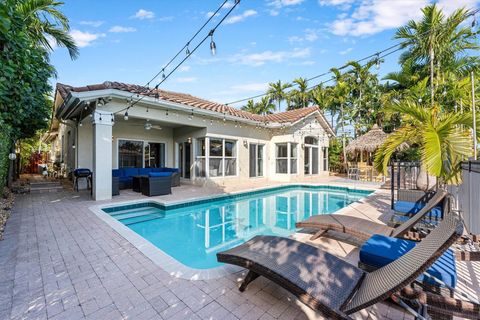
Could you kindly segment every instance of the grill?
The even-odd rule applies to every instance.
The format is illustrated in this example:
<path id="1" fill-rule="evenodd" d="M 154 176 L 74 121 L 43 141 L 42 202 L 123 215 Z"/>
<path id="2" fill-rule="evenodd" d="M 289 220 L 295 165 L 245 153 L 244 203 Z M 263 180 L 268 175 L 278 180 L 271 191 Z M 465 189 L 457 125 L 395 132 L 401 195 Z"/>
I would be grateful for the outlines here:
<path id="1" fill-rule="evenodd" d="M 86 168 L 78 168 L 73 171 L 74 179 L 74 188 L 77 192 L 78 190 L 78 183 L 79 179 L 83 178 L 87 180 L 87 189 L 90 189 L 92 172 L 91 171 L 90 169 Z"/>

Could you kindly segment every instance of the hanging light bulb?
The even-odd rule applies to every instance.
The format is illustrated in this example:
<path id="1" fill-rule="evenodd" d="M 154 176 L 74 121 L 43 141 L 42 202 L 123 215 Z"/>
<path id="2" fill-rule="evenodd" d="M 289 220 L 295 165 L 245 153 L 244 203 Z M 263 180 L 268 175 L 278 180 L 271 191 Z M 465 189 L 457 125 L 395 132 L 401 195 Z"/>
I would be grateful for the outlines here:
<path id="1" fill-rule="evenodd" d="M 126 122 L 129 118 L 128 111 L 128 107 L 124 115 L 124 119 Z"/>
<path id="2" fill-rule="evenodd" d="M 445 96 L 447 95 L 447 91 L 445 88 L 442 93 L 444 97 Z"/>
<path id="3" fill-rule="evenodd" d="M 162 70 L 162 79 L 165 79 L 166 78 L 165 73 L 165 71 L 163 67 Z"/>
<path id="4" fill-rule="evenodd" d="M 189 41 L 186 46 L 186 52 L 185 52 L 188 57 L 191 53 L 189 49 L 189 43 L 190 45 Z"/>
<path id="5" fill-rule="evenodd" d="M 102 117 L 100 112 L 99 121 L 102 121 Z"/>
<path id="6" fill-rule="evenodd" d="M 146 111 L 148 114 L 149 110 L 149 107 L 147 106 Z"/>
<path id="7" fill-rule="evenodd" d="M 422 98 L 419 98 L 418 101 L 420 103 L 423 101 Z"/>
<path id="8" fill-rule="evenodd" d="M 472 25 L 471 23 L 472 28 L 475 28 L 477 24 L 476 17 L 476 15 L 473 15 Z"/>
<path id="9" fill-rule="evenodd" d="M 211 53 L 213 56 L 216 55 L 216 45 L 213 39 L 214 29 L 212 29 L 209 34 L 210 38 L 211 38 L 210 47 Z"/>
<path id="10" fill-rule="evenodd" d="M 377 53 L 376 58 L 376 69 L 379 70 L 380 68 L 380 58 L 379 53 Z"/>
<path id="11" fill-rule="evenodd" d="M 79 121 L 79 127 L 82 127 L 83 126 L 82 121 Z"/>
<path id="12" fill-rule="evenodd" d="M 112 124 L 115 122 L 114 114 L 112 112 L 111 116 L 111 120 Z"/>
<path id="13" fill-rule="evenodd" d="M 168 117 L 169 113 L 168 114 L 168 110 L 167 108 L 165 116 Z"/>
<path id="14" fill-rule="evenodd" d="M 210 125 L 213 125 L 213 120 L 210 120 Z"/>
<path id="15" fill-rule="evenodd" d="M 188 117 L 189 120 L 192 120 L 194 116 L 193 110 L 192 108 L 191 113 Z"/>
<path id="16" fill-rule="evenodd" d="M 361 83 L 362 80 L 361 79 L 359 75 L 358 75 L 356 79 L 357 84 L 358 83 Z"/>

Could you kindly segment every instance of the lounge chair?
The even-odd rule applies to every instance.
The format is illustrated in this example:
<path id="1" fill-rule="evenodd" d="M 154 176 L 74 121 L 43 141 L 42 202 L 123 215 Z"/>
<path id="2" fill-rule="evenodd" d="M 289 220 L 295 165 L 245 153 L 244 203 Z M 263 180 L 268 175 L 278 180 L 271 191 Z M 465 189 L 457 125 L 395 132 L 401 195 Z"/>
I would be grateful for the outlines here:
<path id="1" fill-rule="evenodd" d="M 403 256 L 383 267 L 370 273 L 364 271 L 318 248 L 292 239 L 272 236 L 257 236 L 244 244 L 223 252 L 217 253 L 217 261 L 236 265 L 250 269 L 239 289 L 243 292 L 249 283 L 260 276 L 266 277 L 289 291 L 309 307 L 320 312 L 330 319 L 351 319 L 349 315 L 386 299 L 393 297 L 398 300 L 398 293 L 412 282 L 420 275 L 462 235 L 463 226 L 458 215 L 451 213 L 424 240 Z M 425 316 L 426 307 L 422 306 L 418 310 L 419 314 Z M 439 305 L 437 309 L 441 309 L 445 306 Z M 399 301 L 402 305 L 406 306 L 403 302 Z"/>
<path id="2" fill-rule="evenodd" d="M 316 215 L 311 217 L 306 220 L 296 223 L 296 228 L 305 228 L 318 229 L 320 230 L 309 239 L 314 240 L 320 237 L 330 230 L 347 234 L 356 238 L 357 243 L 365 242 L 374 234 L 379 234 L 391 237 L 403 237 L 407 235 L 413 227 L 423 220 L 426 214 L 446 198 L 447 192 L 443 190 L 438 190 L 434 196 L 428 201 L 422 209 L 409 219 L 397 227 L 393 228 L 383 224 L 360 218 L 351 216 L 336 214 L 330 214 Z"/>

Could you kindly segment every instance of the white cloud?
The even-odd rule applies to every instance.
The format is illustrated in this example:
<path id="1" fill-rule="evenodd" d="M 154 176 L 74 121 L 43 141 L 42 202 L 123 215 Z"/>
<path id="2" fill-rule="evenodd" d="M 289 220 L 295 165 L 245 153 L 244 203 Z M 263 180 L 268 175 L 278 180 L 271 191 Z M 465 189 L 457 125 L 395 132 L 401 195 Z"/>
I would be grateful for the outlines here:
<path id="1" fill-rule="evenodd" d="M 273 0 L 269 2 L 268 1 L 267 6 L 274 8 L 270 10 L 270 14 L 271 16 L 275 16 L 279 15 L 280 11 L 283 7 L 292 6 L 301 4 L 304 0 Z"/>
<path id="2" fill-rule="evenodd" d="M 164 17 L 160 17 L 156 20 L 163 22 L 171 21 L 175 18 L 172 16 L 162 16 Z"/>
<path id="3" fill-rule="evenodd" d="M 316 41 L 319 37 L 319 32 L 321 31 L 314 29 L 305 29 L 304 31 L 304 35 L 302 36 L 293 36 L 288 38 L 288 41 L 292 43 L 297 42 L 301 42 L 305 41 L 312 42 Z"/>
<path id="4" fill-rule="evenodd" d="M 98 33 L 96 34 L 87 32 L 83 32 L 79 30 L 73 29 L 75 30 L 71 30 L 70 34 L 74 40 L 78 47 L 86 47 L 90 45 L 96 40 L 102 37 L 106 37 L 104 33 Z"/>
<path id="5" fill-rule="evenodd" d="M 444 13 L 448 15 L 450 14 L 457 9 L 462 8 L 464 7 L 468 9 L 472 9 L 476 7 L 479 3 L 480 1 L 476 0 L 454 0 L 456 1 L 450 0 L 438 0 L 437 3 L 438 6 L 443 9 Z"/>
<path id="6" fill-rule="evenodd" d="M 311 54 L 311 49 L 307 48 L 302 49 L 296 48 L 292 51 L 266 51 L 259 53 L 246 54 L 244 53 L 238 54 L 230 58 L 229 60 L 234 63 L 238 63 L 246 65 L 255 66 L 259 66 L 263 65 L 268 62 L 280 63 L 291 59 L 301 59 L 308 58 Z"/>
<path id="7" fill-rule="evenodd" d="M 230 17 L 225 20 L 225 24 L 232 24 L 240 22 L 245 20 L 246 18 L 257 15 L 258 14 L 257 11 L 253 10 L 247 10 L 242 13 L 243 14 L 235 15 Z"/>
<path id="8" fill-rule="evenodd" d="M 114 26 L 109 29 L 109 32 L 116 33 L 124 33 L 135 32 L 136 30 L 135 28 L 131 27 L 126 27 L 120 26 L 116 25 L 118 26 Z"/>
<path id="9" fill-rule="evenodd" d="M 86 25 L 94 27 L 99 27 L 104 24 L 104 21 L 81 21 L 80 24 L 82 25 Z"/>
<path id="10" fill-rule="evenodd" d="M 174 81 L 178 83 L 188 83 L 195 82 L 199 79 L 195 77 L 178 77 L 180 78 L 176 78 Z"/>
<path id="11" fill-rule="evenodd" d="M 242 95 L 250 93 L 265 92 L 268 88 L 269 84 L 265 82 L 263 83 L 248 83 L 236 85 L 232 86 L 225 90 L 223 90 L 216 92 L 216 94 L 224 96 L 228 96 L 242 94 Z"/>
<path id="12" fill-rule="evenodd" d="M 352 51 L 353 49 L 354 48 L 350 47 L 344 50 L 339 52 L 340 55 L 345 55 Z"/>
<path id="13" fill-rule="evenodd" d="M 180 72 L 186 72 L 190 71 L 191 67 L 187 65 L 182 65 L 184 66 L 180 66 L 179 69 Z"/>
<path id="14" fill-rule="evenodd" d="M 341 6 L 341 8 L 345 10 L 349 8 L 352 3 L 354 3 L 355 0 L 319 0 L 319 4 L 322 6 Z"/>
<path id="15" fill-rule="evenodd" d="M 148 11 L 144 9 L 139 9 L 135 14 L 133 17 L 139 19 L 143 20 L 144 19 L 151 19 L 155 17 L 155 13 L 151 11 Z"/>
<path id="16" fill-rule="evenodd" d="M 348 16 L 343 15 L 335 20 L 330 26 L 331 32 L 337 35 L 344 36 L 358 36 L 371 35 L 387 29 L 396 28 L 403 25 L 411 19 L 417 19 L 422 16 L 420 9 L 428 5 L 428 0 L 407 0 L 397 1 L 375 0 L 362 0 L 361 4 Z"/>
<path id="17" fill-rule="evenodd" d="M 234 6 L 234 2 L 233 1 L 229 1 L 225 3 L 222 7 L 222 8 L 227 9 L 229 9 L 233 7 Z"/>

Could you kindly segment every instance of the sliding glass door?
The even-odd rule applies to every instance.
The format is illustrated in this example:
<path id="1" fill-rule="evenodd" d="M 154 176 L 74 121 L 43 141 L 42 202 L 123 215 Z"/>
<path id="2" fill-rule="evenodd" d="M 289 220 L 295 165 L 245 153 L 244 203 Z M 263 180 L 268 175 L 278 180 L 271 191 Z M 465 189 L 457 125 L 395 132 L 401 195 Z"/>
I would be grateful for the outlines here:
<path id="1" fill-rule="evenodd" d="M 264 152 L 263 150 L 264 146 L 259 144 L 250 144 L 249 147 L 249 176 L 252 177 L 262 177 L 263 175 L 263 158 Z"/>

